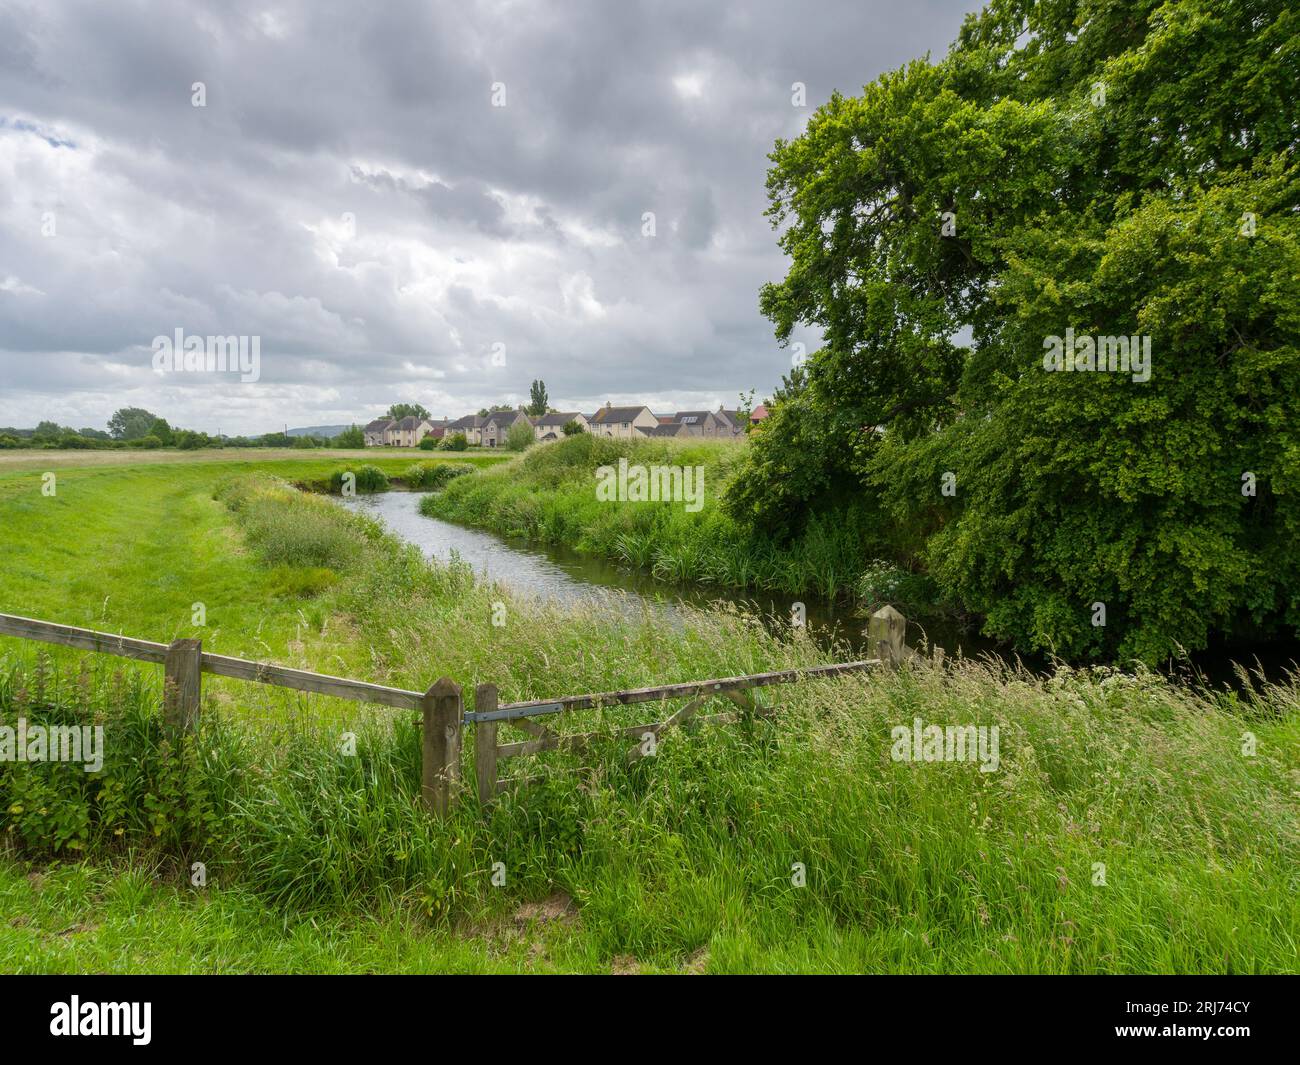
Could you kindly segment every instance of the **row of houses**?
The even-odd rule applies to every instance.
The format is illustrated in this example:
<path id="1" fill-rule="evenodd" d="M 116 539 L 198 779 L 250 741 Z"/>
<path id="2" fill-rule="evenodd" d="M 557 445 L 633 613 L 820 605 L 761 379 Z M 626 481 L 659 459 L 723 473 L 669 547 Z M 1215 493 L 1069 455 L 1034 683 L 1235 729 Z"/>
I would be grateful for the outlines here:
<path id="1" fill-rule="evenodd" d="M 605 406 L 589 415 L 578 412 L 556 412 L 531 417 L 521 410 L 497 411 L 484 416 L 470 415 L 454 420 L 431 420 L 410 416 L 397 420 L 382 418 L 366 424 L 364 432 L 366 446 L 390 446 L 415 447 L 428 435 L 437 440 L 456 433 L 463 433 L 471 446 L 503 447 L 511 427 L 521 422 L 529 426 L 538 442 L 551 442 L 563 437 L 565 424 L 575 421 L 586 433 L 617 438 L 652 437 L 693 437 L 732 438 L 744 435 L 748 424 L 744 412 L 719 407 L 717 411 L 684 411 L 669 415 L 656 415 L 646 406 Z M 768 414 L 761 404 L 747 418 L 755 424 Z"/>

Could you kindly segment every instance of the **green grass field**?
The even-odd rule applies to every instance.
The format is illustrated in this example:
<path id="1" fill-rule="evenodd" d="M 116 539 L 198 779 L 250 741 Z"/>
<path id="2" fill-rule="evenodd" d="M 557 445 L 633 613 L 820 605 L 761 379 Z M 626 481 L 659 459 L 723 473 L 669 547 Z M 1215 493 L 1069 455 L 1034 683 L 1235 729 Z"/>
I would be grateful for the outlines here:
<path id="1" fill-rule="evenodd" d="M 0 971 L 48 971 L 1295 972 L 1300 935 L 1300 686 L 1248 684 L 1238 693 L 1191 692 L 1157 675 L 1062 669 L 1051 679 L 968 661 L 804 684 L 779 691 L 776 722 L 677 734 L 632 769 L 623 765 L 626 743 L 601 744 L 584 759 L 553 752 L 518 768 L 545 778 L 481 811 L 471 797 L 445 822 L 432 822 L 419 805 L 419 732 L 410 715 L 205 677 L 203 723 L 196 741 L 174 750 L 158 726 L 159 669 L 0 639 L 0 718 L 102 721 L 110 741 L 102 775 L 62 765 L 0 763 Z M 674 623 L 654 613 L 538 604 L 483 585 L 464 567 L 433 567 L 362 517 L 283 482 L 327 478 L 347 456 L 302 453 L 60 466 L 55 498 L 40 495 L 42 464 L 0 466 L 0 610 L 161 640 L 196 634 L 206 648 L 421 689 L 443 674 L 464 685 L 494 681 L 507 701 L 753 672 L 825 659 L 798 631 L 781 638 L 736 613 L 687 611 Z M 914 722 L 1000 727 L 1000 767 L 990 774 L 969 763 L 906 763 L 891 759 L 891 729 Z M 584 731 L 662 716 L 623 710 L 574 714 L 561 731 Z M 408 454 L 374 461 L 392 475 L 412 462 Z M 189 882 L 196 860 L 210 877 L 203 888 Z M 193 603 L 206 604 L 207 625 L 193 625 Z M 339 746 L 345 731 L 356 733 L 355 757 Z M 506 606 L 506 624 L 492 625 L 492 603 Z"/>
<path id="2" fill-rule="evenodd" d="M 308 652 L 304 643 L 319 635 L 324 618 L 299 596 L 292 573 L 269 574 L 250 554 L 212 493 L 219 479 L 269 469 L 295 480 L 314 480 L 365 461 L 397 477 L 415 461 L 457 464 L 466 461 L 489 466 L 503 457 L 479 452 L 454 456 L 385 450 L 358 452 L 230 450 L 214 456 L 212 452 L 0 452 L 0 602 L 6 612 L 160 641 L 200 635 L 210 651 L 283 660 Z M 193 624 L 194 603 L 204 604 L 207 624 L 201 629 Z M 41 494 L 46 471 L 54 473 L 54 496 Z"/>

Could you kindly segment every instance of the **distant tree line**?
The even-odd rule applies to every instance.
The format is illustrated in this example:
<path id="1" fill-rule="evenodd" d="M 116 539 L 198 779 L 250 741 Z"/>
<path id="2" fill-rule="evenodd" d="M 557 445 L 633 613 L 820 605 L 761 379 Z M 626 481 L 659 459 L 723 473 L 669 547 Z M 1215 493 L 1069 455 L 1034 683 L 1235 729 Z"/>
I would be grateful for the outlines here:
<path id="1" fill-rule="evenodd" d="M 0 427 L 0 449 L 32 448 L 55 449 L 110 449 L 133 448 L 147 449 L 170 448 L 193 450 L 208 448 L 360 448 L 364 446 L 364 436 L 360 427 L 354 424 L 334 438 L 276 432 L 253 436 L 212 435 L 201 431 L 172 427 L 168 421 L 143 408 L 131 407 L 117 410 L 108 421 L 106 431 L 88 427 L 77 429 L 46 420 L 31 429 Z"/>

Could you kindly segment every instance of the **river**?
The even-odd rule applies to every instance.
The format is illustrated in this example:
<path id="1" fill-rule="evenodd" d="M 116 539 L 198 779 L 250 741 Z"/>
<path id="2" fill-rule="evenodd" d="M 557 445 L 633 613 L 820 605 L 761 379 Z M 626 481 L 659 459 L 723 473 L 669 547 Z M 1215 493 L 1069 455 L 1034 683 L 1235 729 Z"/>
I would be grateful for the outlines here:
<path id="1" fill-rule="evenodd" d="M 347 507 L 376 517 L 396 536 L 419 547 L 429 558 L 445 562 L 456 555 L 478 572 L 508 587 L 513 593 L 562 602 L 586 601 L 616 606 L 630 598 L 671 613 L 680 601 L 703 609 L 723 601 L 761 617 L 790 617 L 796 597 L 760 592 L 747 593 L 659 581 L 647 574 L 559 547 L 544 546 L 420 515 L 421 492 L 390 491 L 340 500 Z M 837 643 L 846 644 L 854 653 L 866 653 L 865 618 L 848 606 L 804 596 L 803 601 L 808 630 L 828 651 Z M 990 641 L 956 632 L 944 634 L 943 646 L 952 653 L 960 646 L 968 655 L 993 647 Z M 911 632 L 909 642 L 917 642 L 920 632 Z"/>
<path id="2" fill-rule="evenodd" d="M 539 545 L 421 515 L 418 509 L 423 493 L 396 490 L 341 499 L 343 505 L 379 519 L 395 536 L 420 548 L 429 558 L 447 562 L 455 555 L 479 572 L 509 588 L 513 593 L 562 602 L 587 601 L 616 607 L 630 598 L 671 614 L 679 601 L 705 608 L 722 601 L 759 616 L 788 618 L 796 598 L 765 592 L 742 592 L 658 581 L 649 575 L 563 548 Z M 1238 687 L 1233 660 L 1248 662 L 1271 679 L 1281 679 L 1300 656 L 1300 645 L 1291 642 L 1248 648 L 1217 648 L 1194 655 L 1193 666 L 1212 681 Z M 803 601 L 809 631 L 828 652 L 867 656 L 866 617 L 847 605 L 804 596 Z M 1015 656 L 1011 649 L 947 621 L 909 619 L 907 642 L 914 647 L 927 640 L 950 654 Z M 1021 656 L 1028 667 L 1041 670 L 1049 664 L 1043 656 Z"/>

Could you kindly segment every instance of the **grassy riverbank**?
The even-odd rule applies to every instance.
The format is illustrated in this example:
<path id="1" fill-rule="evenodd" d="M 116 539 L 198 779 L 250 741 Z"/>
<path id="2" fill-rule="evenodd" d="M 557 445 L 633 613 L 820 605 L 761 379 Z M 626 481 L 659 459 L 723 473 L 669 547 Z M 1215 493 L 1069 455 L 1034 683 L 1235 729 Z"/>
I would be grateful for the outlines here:
<path id="1" fill-rule="evenodd" d="M 26 645 L 0 640 L 0 715 L 101 722 L 110 738 L 102 774 L 47 764 L 0 764 L 0 894 L 11 917 L 0 933 L 0 969 L 356 970 L 958 971 L 1024 972 L 1293 971 L 1300 932 L 1300 688 L 1264 687 L 1247 696 L 1199 695 L 1151 674 L 1062 671 L 1050 680 L 969 663 L 804 684 L 780 693 L 780 717 L 751 735 L 723 728 L 667 738 L 656 756 L 626 769 L 616 741 L 580 761 L 554 753 L 519 767 L 545 778 L 481 813 L 471 799 L 448 823 L 432 823 L 419 808 L 419 732 L 408 715 L 209 679 L 199 741 L 179 751 L 167 746 L 157 724 L 157 668 L 56 651 L 47 661 Z M 150 492 L 153 470 L 114 470 L 115 482 L 71 477 L 65 510 L 41 511 L 0 483 L 7 552 L 2 609 L 80 623 L 109 610 L 115 628 L 159 640 L 192 633 L 168 611 L 218 589 L 229 592 L 218 647 L 318 669 L 421 688 L 438 676 L 497 683 L 508 700 L 754 671 L 817 660 L 818 649 L 796 634 L 783 641 L 736 614 L 687 612 L 675 628 L 657 614 L 548 606 L 480 584 L 465 568 L 432 566 L 361 516 L 258 473 L 189 469 Z M 968 763 L 893 761 L 891 728 L 923 722 L 1000 726 L 1000 766 L 989 774 Z M 110 520 L 99 510 L 121 497 L 134 518 L 106 570 L 111 604 L 103 607 L 75 530 Z M 632 723 L 627 710 L 563 722 L 565 732 Z M 126 575 L 153 588 L 119 602 Z M 188 882 L 194 861 L 209 872 L 204 889 Z M 59 584 L 34 610 L 23 596 Z M 344 754 L 345 732 L 356 733 L 356 755 Z M 493 475 L 453 480 L 446 493 Z"/>
<path id="2" fill-rule="evenodd" d="M 229 450 L 224 452 L 0 452 L 0 610 L 158 641 L 200 636 L 209 650 L 303 664 L 316 660 L 313 640 L 338 650 L 334 669 L 366 665 L 346 641 L 335 642 L 328 621 L 328 602 L 302 595 L 312 577 L 299 569 L 268 570 L 257 564 L 232 526 L 228 509 L 212 498 L 215 484 L 232 475 L 270 471 L 291 480 L 321 479 L 365 461 L 397 477 L 413 463 L 411 453 Z M 502 458 L 485 452 L 469 460 L 486 466 Z M 194 604 L 204 605 L 204 624 L 196 626 Z M 43 494 L 47 474 L 53 474 L 53 495 Z M 440 460 L 455 465 L 466 461 L 463 455 Z M 85 465 L 68 465 L 79 456 Z"/>
<path id="3" fill-rule="evenodd" d="M 584 434 L 531 450 L 507 464 L 456 483 L 422 502 L 423 513 L 549 544 L 569 546 L 582 553 L 644 569 L 662 580 L 830 597 L 847 592 L 872 594 L 862 587 L 864 575 L 872 571 L 891 586 L 895 603 L 920 590 L 920 578 L 872 567 L 873 547 L 881 542 L 879 520 L 855 507 L 815 520 L 800 538 L 783 548 L 745 531 L 720 510 L 719 501 L 738 467 L 745 442 L 694 440 L 613 440 Z M 703 506 L 692 513 L 680 502 L 608 502 L 597 498 L 596 471 L 601 466 L 616 467 L 621 459 L 631 466 L 701 467 L 704 472 Z"/>

